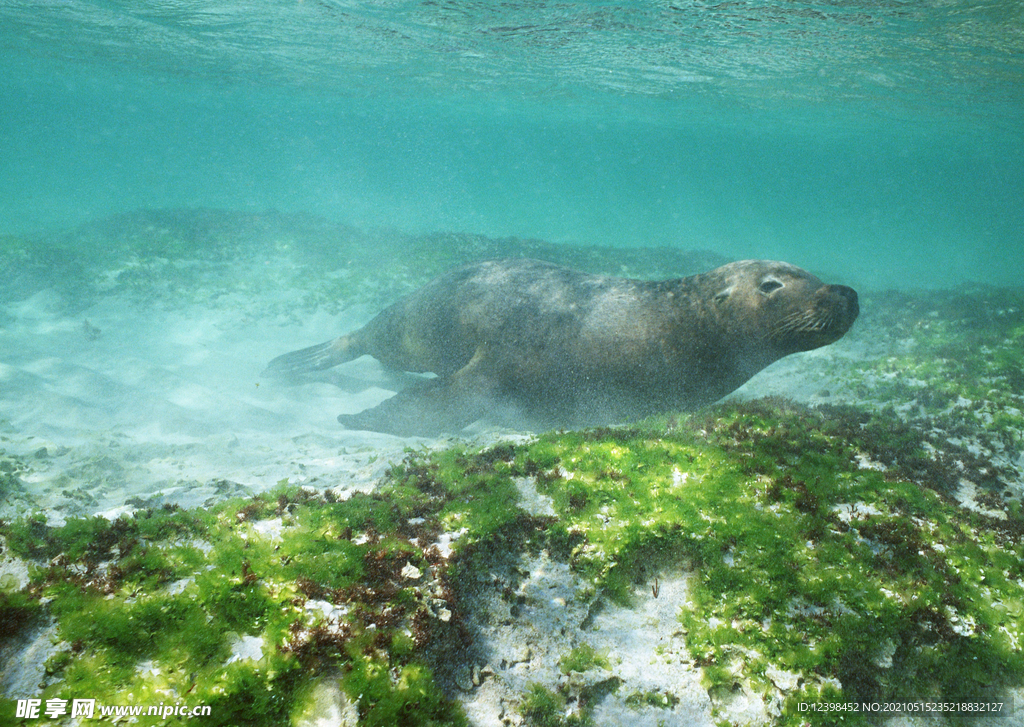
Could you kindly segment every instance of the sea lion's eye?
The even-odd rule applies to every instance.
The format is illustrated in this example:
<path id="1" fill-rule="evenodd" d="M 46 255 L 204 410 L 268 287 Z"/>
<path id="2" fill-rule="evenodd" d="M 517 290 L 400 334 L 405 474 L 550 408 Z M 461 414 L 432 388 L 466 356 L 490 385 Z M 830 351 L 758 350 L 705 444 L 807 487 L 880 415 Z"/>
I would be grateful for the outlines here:
<path id="1" fill-rule="evenodd" d="M 780 288 L 784 287 L 782 283 L 774 279 L 769 279 L 762 282 L 759 287 L 759 290 L 762 294 L 767 295 Z"/>

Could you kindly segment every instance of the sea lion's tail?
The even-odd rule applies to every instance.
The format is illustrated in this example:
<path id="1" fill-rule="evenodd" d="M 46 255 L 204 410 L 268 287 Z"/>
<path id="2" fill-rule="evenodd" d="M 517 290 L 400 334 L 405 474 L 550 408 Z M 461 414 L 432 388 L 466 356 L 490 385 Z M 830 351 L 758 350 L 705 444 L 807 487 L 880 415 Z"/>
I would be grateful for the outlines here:
<path id="1" fill-rule="evenodd" d="M 343 336 L 334 340 L 281 355 L 270 361 L 262 375 L 267 376 L 288 376 L 307 373 L 327 369 L 355 358 L 360 354 L 353 350 L 353 344 L 350 336 Z"/>

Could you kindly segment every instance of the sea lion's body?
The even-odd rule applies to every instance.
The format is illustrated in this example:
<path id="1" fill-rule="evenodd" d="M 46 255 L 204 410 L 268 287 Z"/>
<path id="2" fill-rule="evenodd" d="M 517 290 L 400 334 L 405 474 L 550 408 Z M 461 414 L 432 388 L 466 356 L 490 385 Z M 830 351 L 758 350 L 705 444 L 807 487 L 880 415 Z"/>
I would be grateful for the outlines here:
<path id="1" fill-rule="evenodd" d="M 324 369 L 368 353 L 389 368 L 437 375 L 362 413 L 338 418 L 347 427 L 404 434 L 456 431 L 488 413 L 500 419 L 512 414 L 538 424 L 570 426 L 613 422 L 666 410 L 694 409 L 727 395 L 769 364 L 787 354 L 830 344 L 844 334 L 858 314 L 856 292 L 843 286 L 829 286 L 797 267 L 772 261 L 743 261 L 687 278 L 656 282 L 593 275 L 534 260 L 512 259 L 474 263 L 448 272 L 380 313 L 363 328 L 328 343 L 277 357 L 267 369 L 272 372 L 299 373 Z"/>

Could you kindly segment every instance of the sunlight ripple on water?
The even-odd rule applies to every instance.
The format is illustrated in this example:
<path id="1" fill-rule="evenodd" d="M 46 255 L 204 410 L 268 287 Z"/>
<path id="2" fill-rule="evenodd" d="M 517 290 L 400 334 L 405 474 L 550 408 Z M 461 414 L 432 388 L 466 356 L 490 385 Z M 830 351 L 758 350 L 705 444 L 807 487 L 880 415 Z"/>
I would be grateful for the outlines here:
<path id="1" fill-rule="evenodd" d="M 4 46 L 92 61 L 99 60 L 154 72 L 326 88 L 345 93 L 397 92 L 425 87 L 441 93 L 481 88 L 553 98 L 596 93 L 672 96 L 682 87 L 735 96 L 755 103 L 770 95 L 809 100 L 840 97 L 876 100 L 897 94 L 923 104 L 948 103 L 1017 100 L 1024 75 L 1023 9 L 1015 2 L 783 2 L 779 1 L 564 3 L 416 2 L 366 3 L 329 1 L 261 4 L 257 13 L 249 3 L 148 0 L 119 7 L 83 1 L 31 4 L 7 1 L 0 3 Z"/>

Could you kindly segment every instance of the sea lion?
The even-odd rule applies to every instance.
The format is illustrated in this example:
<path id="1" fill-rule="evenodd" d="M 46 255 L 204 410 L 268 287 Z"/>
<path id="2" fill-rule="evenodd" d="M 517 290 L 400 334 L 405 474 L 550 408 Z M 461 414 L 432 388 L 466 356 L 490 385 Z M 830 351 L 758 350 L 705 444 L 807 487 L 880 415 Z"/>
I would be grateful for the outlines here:
<path id="1" fill-rule="evenodd" d="M 724 397 L 771 363 L 787 355 L 833 343 L 845 334 L 859 313 L 857 292 L 847 286 L 826 284 L 804 270 L 783 262 L 752 260 L 735 262 L 692 277 L 655 282 L 590 274 L 532 259 L 502 259 L 469 264 L 447 272 L 384 310 L 361 329 L 328 342 L 273 358 L 265 374 L 299 374 L 325 369 L 368 353 L 390 369 L 435 374 L 373 408 L 338 418 L 345 427 L 404 435 L 422 435 L 457 431 L 485 415 L 498 421 L 545 426 L 576 426 L 615 422 L 663 411 L 695 409 Z"/>

